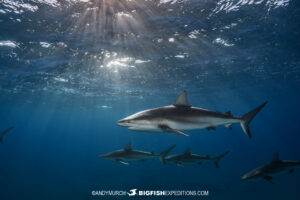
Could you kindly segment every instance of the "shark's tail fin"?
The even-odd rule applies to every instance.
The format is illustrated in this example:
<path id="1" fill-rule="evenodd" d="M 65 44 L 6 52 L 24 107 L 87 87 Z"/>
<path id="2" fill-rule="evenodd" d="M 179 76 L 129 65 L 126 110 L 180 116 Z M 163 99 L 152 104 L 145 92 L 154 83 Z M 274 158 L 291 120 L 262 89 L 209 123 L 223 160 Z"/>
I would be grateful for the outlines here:
<path id="1" fill-rule="evenodd" d="M 223 157 L 229 153 L 229 151 L 226 151 L 226 152 L 214 158 L 214 161 L 216 168 L 219 168 L 219 164 L 218 163 Z"/>
<path id="2" fill-rule="evenodd" d="M 10 127 L 7 129 L 1 132 L 0 133 L 0 143 L 3 143 L 3 136 L 8 132 L 14 128 L 12 125 L 11 127 Z"/>
<path id="3" fill-rule="evenodd" d="M 256 115 L 267 103 L 266 101 L 265 103 L 264 103 L 251 111 L 245 114 L 241 117 L 242 121 L 241 123 L 240 123 L 243 130 L 246 135 L 250 138 L 251 138 L 251 132 L 250 134 L 249 124 Z"/>
<path id="4" fill-rule="evenodd" d="M 174 145 L 172 146 L 166 150 L 160 153 L 159 156 L 160 161 L 164 164 L 165 162 L 165 158 L 170 151 L 175 148 L 176 145 Z"/>

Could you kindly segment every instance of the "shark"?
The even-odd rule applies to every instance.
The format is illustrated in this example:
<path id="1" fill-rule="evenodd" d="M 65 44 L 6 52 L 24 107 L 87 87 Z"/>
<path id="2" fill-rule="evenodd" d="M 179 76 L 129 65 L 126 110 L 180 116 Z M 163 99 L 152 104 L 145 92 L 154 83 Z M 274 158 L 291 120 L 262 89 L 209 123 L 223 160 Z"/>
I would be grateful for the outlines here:
<path id="1" fill-rule="evenodd" d="M 159 154 L 155 154 L 154 152 L 148 152 L 137 150 L 132 149 L 130 141 L 123 149 L 118 150 L 105 154 L 98 156 L 103 159 L 118 162 L 127 165 L 130 163 L 128 162 L 137 161 L 143 161 L 151 159 L 154 160 L 155 158 L 159 158 L 161 161 L 174 147 L 175 149 L 175 145 L 171 146 L 171 147 L 164 151 Z"/>
<path id="2" fill-rule="evenodd" d="M 197 164 L 201 164 L 205 162 L 214 162 L 216 168 L 219 168 L 219 162 L 223 157 L 229 153 L 229 151 L 227 151 L 218 156 L 214 158 L 212 158 L 209 156 L 203 156 L 195 154 L 191 154 L 190 149 L 191 148 L 187 148 L 182 154 L 171 155 L 166 157 L 163 157 L 162 161 L 163 163 L 176 164 L 179 166 L 183 167 L 185 163 L 186 164 L 191 164 L 195 163 Z"/>
<path id="3" fill-rule="evenodd" d="M 8 128 L 9 129 L 4 130 L 1 132 L 0 133 L 0 143 L 3 143 L 3 136 L 6 135 L 7 132 L 11 131 L 14 127 L 12 126 Z"/>
<path id="4" fill-rule="evenodd" d="M 293 173 L 295 169 L 296 168 L 300 167 L 300 161 L 296 161 L 280 160 L 278 152 L 275 152 L 272 159 L 269 163 L 259 167 L 249 172 L 242 176 L 243 181 L 244 180 L 247 180 L 261 178 L 270 182 L 274 184 L 276 183 L 272 177 L 273 174 L 277 174 L 285 172 Z"/>
<path id="5" fill-rule="evenodd" d="M 179 95 L 174 103 L 171 105 L 150 109 L 141 111 L 117 121 L 117 125 L 128 128 L 129 130 L 149 132 L 170 132 L 178 134 L 184 136 L 190 136 L 182 131 L 202 129 L 214 130 L 218 126 L 223 125 L 229 129 L 232 129 L 232 124 L 236 123 L 240 124 L 242 129 L 246 135 L 250 138 L 252 137 L 249 128 L 249 124 L 260 110 L 268 103 L 266 102 L 254 109 L 240 117 L 232 115 L 230 111 L 223 113 L 209 110 L 197 107 L 193 107 L 189 104 L 186 91 L 182 91 Z"/>

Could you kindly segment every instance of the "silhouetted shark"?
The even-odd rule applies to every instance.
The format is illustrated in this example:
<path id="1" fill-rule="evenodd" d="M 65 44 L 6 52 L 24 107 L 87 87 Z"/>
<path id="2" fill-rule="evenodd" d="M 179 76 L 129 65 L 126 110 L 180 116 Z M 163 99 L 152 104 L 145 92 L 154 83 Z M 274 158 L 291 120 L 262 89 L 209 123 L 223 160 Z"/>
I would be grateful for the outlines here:
<path id="1" fill-rule="evenodd" d="M 290 173 L 293 173 L 295 168 L 300 166 L 300 161 L 290 161 L 280 160 L 279 157 L 278 152 L 275 152 L 273 158 L 271 162 L 267 164 L 257 168 L 251 171 L 243 176 L 242 177 L 243 180 L 247 180 L 251 179 L 262 178 L 272 183 L 276 183 L 273 179 L 271 175 L 287 171 Z"/>
<path id="2" fill-rule="evenodd" d="M 165 151 L 159 154 L 156 154 L 152 152 L 146 152 L 137 150 L 133 150 L 131 147 L 131 143 L 129 142 L 125 147 L 125 148 L 102 155 L 98 156 L 101 158 L 108 160 L 119 162 L 123 164 L 130 164 L 127 162 L 134 161 L 144 161 L 148 159 L 162 158 L 166 156 L 175 146 L 176 145 L 174 145 Z"/>
<path id="3" fill-rule="evenodd" d="M 213 161 L 214 162 L 216 167 L 219 168 L 218 162 L 226 155 L 230 152 L 228 151 L 214 158 L 212 158 L 209 156 L 203 156 L 195 154 L 191 154 L 190 150 L 188 147 L 183 154 L 172 155 L 165 157 L 162 158 L 163 163 L 171 163 L 179 165 L 177 166 L 182 166 L 185 164 L 192 163 L 201 164 L 204 162 L 209 162 Z"/>

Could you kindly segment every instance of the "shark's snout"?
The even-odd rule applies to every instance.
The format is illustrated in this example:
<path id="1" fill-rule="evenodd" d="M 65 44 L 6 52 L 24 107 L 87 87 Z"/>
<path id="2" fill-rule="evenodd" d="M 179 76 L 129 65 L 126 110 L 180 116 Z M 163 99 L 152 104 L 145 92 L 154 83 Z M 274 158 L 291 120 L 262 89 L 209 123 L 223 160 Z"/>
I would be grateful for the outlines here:
<path id="1" fill-rule="evenodd" d="M 127 127 L 131 126 L 131 121 L 130 120 L 125 118 L 126 119 L 122 119 L 118 121 L 117 120 L 117 125 L 125 127 Z"/>
<path id="2" fill-rule="evenodd" d="M 246 175 L 244 175 L 240 178 L 243 180 L 247 180 L 248 178 L 248 176 Z"/>
<path id="3" fill-rule="evenodd" d="M 117 124 L 120 126 L 124 126 L 123 125 L 125 122 L 126 121 L 122 119 L 118 121 L 117 120 Z"/>
<path id="4" fill-rule="evenodd" d="M 247 180 L 252 179 L 257 177 L 257 172 L 253 172 L 245 174 L 240 178 L 243 180 Z"/>
<path id="5" fill-rule="evenodd" d="M 108 159 L 110 156 L 107 154 L 102 154 L 104 155 L 100 155 L 99 158 L 106 159 Z"/>

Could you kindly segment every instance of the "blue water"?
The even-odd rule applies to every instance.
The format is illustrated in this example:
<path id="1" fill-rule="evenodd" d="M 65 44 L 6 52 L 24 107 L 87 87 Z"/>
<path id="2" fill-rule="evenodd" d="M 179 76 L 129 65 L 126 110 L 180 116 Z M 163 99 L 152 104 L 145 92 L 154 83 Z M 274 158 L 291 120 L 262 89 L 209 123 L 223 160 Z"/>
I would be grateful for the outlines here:
<path id="1" fill-rule="evenodd" d="M 0 131 L 14 125 L 14 129 L 5 135 L 0 146 L 0 200 L 39 199 L 125 199 L 134 197 L 91 196 L 92 190 L 128 190 L 136 188 L 140 190 L 209 190 L 209 196 L 193 197 L 189 199 L 250 199 L 299 199 L 300 173 L 297 168 L 293 174 L 286 173 L 274 176 L 276 185 L 260 179 L 250 181 L 240 180 L 243 174 L 270 161 L 274 152 L 278 151 L 282 160 L 300 160 L 300 126 L 299 122 L 300 102 L 300 8 L 298 0 L 215 0 L 209 1 L 187 0 L 128 0 L 27 0 L 1 0 L 0 8 Z M 220 126 L 214 131 L 202 130 L 186 131 L 191 137 L 185 137 L 170 133 L 151 133 L 131 131 L 116 125 L 116 121 L 141 110 L 172 104 L 181 90 L 187 90 L 190 105 L 223 112 L 230 111 L 239 117 L 267 100 L 267 105 L 255 118 L 250 125 L 253 138 L 249 140 L 238 125 L 233 125 L 233 131 Z M 213 164 L 189 165 L 182 167 L 161 164 L 158 160 L 132 163 L 125 165 L 100 159 L 98 155 L 123 148 L 130 141 L 134 149 L 158 153 L 176 143 L 176 147 L 170 154 L 182 153 L 189 146 L 192 153 L 214 156 L 229 150 L 229 154 L 220 161 L 218 170 Z M 175 197 L 147 197 L 152 200 Z"/>

